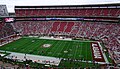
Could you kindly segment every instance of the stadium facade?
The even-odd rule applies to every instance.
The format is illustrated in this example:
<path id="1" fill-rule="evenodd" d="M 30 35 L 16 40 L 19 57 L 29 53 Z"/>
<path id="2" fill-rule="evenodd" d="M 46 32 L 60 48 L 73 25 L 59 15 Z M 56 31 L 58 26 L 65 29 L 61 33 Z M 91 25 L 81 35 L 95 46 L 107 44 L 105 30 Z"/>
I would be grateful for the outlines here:
<path id="1" fill-rule="evenodd" d="M 0 39 L 0 44 L 6 43 L 7 42 L 20 36 L 55 36 L 53 37 L 61 36 L 65 38 L 82 39 L 92 40 L 99 41 L 104 44 L 105 48 L 102 50 L 107 50 L 105 51 L 109 52 L 109 55 L 115 64 L 119 64 L 120 62 L 120 23 L 120 5 L 119 3 L 117 4 L 108 4 L 90 5 L 69 5 L 51 6 L 15 6 L 15 16 L 12 17 L 6 16 L 5 17 L 1 16 L 1 20 L 0 29 L 1 27 L 0 35 L 1 41 Z M 7 23 L 6 19 L 7 17 L 8 21 Z M 9 19 L 13 19 L 10 21 L 9 23 Z M 0 13 L 2 16 L 3 12 L 2 14 Z M 19 33 L 19 36 L 18 35 Z"/>

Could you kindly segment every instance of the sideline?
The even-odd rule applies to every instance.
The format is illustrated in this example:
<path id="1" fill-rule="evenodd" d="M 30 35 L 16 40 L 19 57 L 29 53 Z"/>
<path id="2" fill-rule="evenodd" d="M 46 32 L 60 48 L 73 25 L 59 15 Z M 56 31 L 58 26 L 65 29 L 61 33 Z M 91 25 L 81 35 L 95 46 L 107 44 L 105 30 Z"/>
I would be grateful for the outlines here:
<path id="1" fill-rule="evenodd" d="M 101 44 L 100 43 L 99 41 L 98 43 L 100 47 L 100 49 L 102 53 L 106 63 L 109 64 L 109 62 L 105 54 L 106 53 L 103 53 Z"/>
<path id="2" fill-rule="evenodd" d="M 33 60 L 31 61 L 39 63 L 43 64 L 47 64 L 54 65 L 58 66 L 61 60 L 60 58 L 52 57 L 45 56 L 35 55 L 31 54 L 19 53 L 7 51 L 5 52 L 12 53 L 4 57 L 10 59 L 14 59 L 22 62 L 28 60 Z M 1 49 L 0 51 L 2 51 Z M 3 50 L 3 52 L 4 52 L 4 51 Z"/>
<path id="3" fill-rule="evenodd" d="M 60 39 L 56 38 L 46 37 L 38 37 L 40 38 L 36 37 L 21 37 L 24 38 L 29 38 L 38 39 L 42 39 L 51 40 L 55 40 L 68 41 L 74 41 L 78 42 L 76 41 L 81 42 L 98 42 L 96 41 L 92 41 L 80 40 L 72 40 L 71 38 L 67 38 L 63 39 L 59 38 Z"/>
<path id="4" fill-rule="evenodd" d="M 57 58 L 57 57 L 39 56 L 39 55 L 27 54 L 25 55 L 25 53 L 16 53 L 16 52 L 5 51 L 12 54 L 11 54 L 5 57 L 5 58 L 9 58 L 9 59 L 17 59 L 18 61 L 21 61 L 21 62 L 26 61 L 26 58 L 27 60 L 32 60 L 33 62 L 37 62 L 42 64 L 50 64 L 50 65 L 55 65 L 58 66 L 60 63 L 62 59 L 67 60 L 67 58 Z M 75 60 L 75 61 L 80 61 L 80 62 L 88 62 L 88 63 L 98 63 L 98 64 L 106 64 L 106 62 L 97 62 L 95 61 L 95 62 L 92 61 L 85 61 L 85 60 Z M 47 60 L 47 61 L 51 61 L 47 63 L 45 62 Z M 1 52 L 2 50 L 0 50 Z M 25 56 L 27 56 L 25 57 Z M 3 52 L 4 52 L 4 51 Z M 16 57 L 17 57 L 17 58 Z M 54 63 L 53 63 L 54 62 Z"/>

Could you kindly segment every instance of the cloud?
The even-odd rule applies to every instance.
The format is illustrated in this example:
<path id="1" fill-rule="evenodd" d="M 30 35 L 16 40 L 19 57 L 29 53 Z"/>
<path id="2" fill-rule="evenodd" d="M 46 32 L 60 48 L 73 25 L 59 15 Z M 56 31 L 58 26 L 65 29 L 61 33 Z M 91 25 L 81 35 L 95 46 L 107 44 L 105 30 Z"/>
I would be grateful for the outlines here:
<path id="1" fill-rule="evenodd" d="M 42 5 L 77 5 L 90 4 L 99 4 L 112 3 L 120 3 L 120 0 L 0 0 L 0 4 L 4 4 L 7 5 L 7 8 L 9 12 L 14 12 L 14 8 L 15 4 L 17 6 L 27 6 L 25 5 L 31 6 L 35 6 L 33 5 L 37 6 L 35 5 L 39 6 Z"/>

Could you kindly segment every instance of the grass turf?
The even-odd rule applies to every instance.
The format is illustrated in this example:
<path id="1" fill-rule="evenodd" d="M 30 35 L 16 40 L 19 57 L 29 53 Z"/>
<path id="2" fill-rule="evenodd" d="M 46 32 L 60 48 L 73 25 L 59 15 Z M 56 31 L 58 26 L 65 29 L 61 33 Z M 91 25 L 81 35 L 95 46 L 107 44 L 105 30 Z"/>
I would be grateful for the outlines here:
<path id="1" fill-rule="evenodd" d="M 78 59 L 82 58 L 86 60 L 92 60 L 92 55 L 90 46 L 90 42 L 73 41 L 69 41 L 57 40 L 55 40 L 41 39 L 29 38 L 22 38 L 18 40 L 8 44 L 1 47 L 0 46 L 0 50 L 15 52 L 30 54 L 38 55 L 47 56 L 57 57 L 64 58 Z M 50 44 L 52 45 L 48 48 L 43 48 L 42 45 L 44 44 Z M 68 53 L 64 53 L 64 51 L 68 51 Z M 31 41 L 35 40 L 34 41 L 34 42 Z"/>
<path id="2" fill-rule="evenodd" d="M 93 60 L 92 57 L 92 52 L 90 46 L 91 48 L 90 43 L 91 42 L 83 42 L 79 40 L 72 41 L 56 40 L 43 39 L 29 38 L 22 38 L 20 39 L 15 41 L 11 43 L 5 45 L 1 47 L 0 46 L 0 50 L 15 52 L 30 54 L 39 55 L 45 56 L 49 56 L 61 58 L 66 58 L 75 59 L 79 59 L 77 60 L 82 59 L 87 61 L 91 61 Z M 52 45 L 48 48 L 43 48 L 42 45 L 44 44 L 50 44 Z M 64 51 L 68 51 L 68 53 L 64 53 Z M 68 64 L 67 61 L 65 64 L 71 65 L 72 64 Z M 31 41 L 35 40 L 34 41 L 34 42 Z M 60 65 L 61 67 L 61 64 Z"/>

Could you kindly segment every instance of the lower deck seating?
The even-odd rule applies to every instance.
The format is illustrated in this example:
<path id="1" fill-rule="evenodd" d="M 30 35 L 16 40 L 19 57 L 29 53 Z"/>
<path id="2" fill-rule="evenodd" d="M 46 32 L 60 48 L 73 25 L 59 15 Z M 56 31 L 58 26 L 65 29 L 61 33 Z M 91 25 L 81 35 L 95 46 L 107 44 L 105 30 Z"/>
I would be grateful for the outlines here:
<path id="1" fill-rule="evenodd" d="M 24 22 L 17 22 L 13 25 L 15 26 L 17 30 L 21 30 L 21 34 L 25 35 L 36 34 L 52 34 L 50 33 L 59 34 L 57 33 L 62 34 L 64 33 L 65 36 L 65 34 L 68 35 L 72 35 L 76 37 L 82 37 L 91 38 L 95 38 L 101 40 L 103 40 L 103 42 L 106 42 L 106 46 L 105 44 L 106 48 L 108 48 L 110 50 L 120 52 L 120 43 L 116 40 L 118 39 L 116 39 L 118 35 L 119 37 L 120 31 L 120 24 L 111 24 L 113 23 L 109 24 L 111 23 L 107 24 L 109 23 L 88 22 L 74 21 L 75 22 L 71 21 L 61 21 L 63 22 L 57 21 L 48 21 L 42 22 L 38 21 L 32 22 L 28 21 L 30 22 L 26 21 L 28 22 L 22 21 Z M 102 39 L 107 38 L 107 41 L 106 41 Z"/>
<path id="2" fill-rule="evenodd" d="M 14 34 L 15 31 L 14 30 L 12 26 L 13 25 L 2 23 L 0 25 L 0 39 L 8 36 Z"/>

